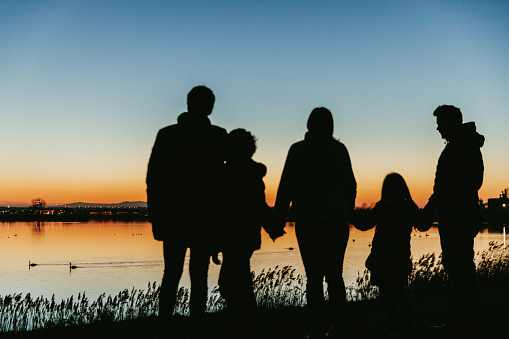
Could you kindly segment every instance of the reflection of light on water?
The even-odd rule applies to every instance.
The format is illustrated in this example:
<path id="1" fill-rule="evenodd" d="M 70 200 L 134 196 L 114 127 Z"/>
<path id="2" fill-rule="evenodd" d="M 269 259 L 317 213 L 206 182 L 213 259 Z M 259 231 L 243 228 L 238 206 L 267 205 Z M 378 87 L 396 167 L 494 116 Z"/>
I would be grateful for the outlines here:
<path id="1" fill-rule="evenodd" d="M 151 225 L 147 223 L 93 222 L 83 223 L 44 222 L 39 224 L 33 223 L 0 223 L 0 258 L 9 258 L 9 260 L 0 260 L 0 295 L 30 292 L 34 295 L 43 295 L 49 298 L 54 294 L 59 298 L 65 298 L 86 291 L 88 297 L 94 299 L 103 293 L 116 294 L 125 288 L 147 289 L 147 282 L 160 281 L 164 270 L 162 243 L 154 240 L 151 235 Z M 293 224 L 287 224 L 285 230 L 287 234 L 273 242 L 263 230 L 261 249 L 254 253 L 251 260 L 251 269 L 257 274 L 270 268 L 291 266 L 296 270 L 295 274 L 305 275 Z M 373 238 L 374 229 L 364 232 L 350 227 L 350 239 L 346 250 L 343 275 L 346 285 L 351 286 L 365 269 L 365 262 L 371 250 L 370 244 Z M 411 251 L 414 261 L 418 260 L 421 256 L 433 252 L 438 256 L 441 252 L 438 229 L 434 227 L 427 232 L 413 232 L 411 239 Z M 500 241 L 500 235 L 504 236 L 504 246 L 506 242 L 505 224 L 501 231 L 499 225 L 493 233 L 484 228 L 476 239 L 476 251 L 481 251 L 488 248 L 491 241 Z M 210 263 L 208 277 L 209 291 L 216 286 L 220 267 Z M 188 249 L 180 286 L 190 287 L 188 265 L 190 252 Z M 29 260 L 39 264 L 30 270 L 26 267 Z M 78 267 L 70 273 L 69 262 Z"/>

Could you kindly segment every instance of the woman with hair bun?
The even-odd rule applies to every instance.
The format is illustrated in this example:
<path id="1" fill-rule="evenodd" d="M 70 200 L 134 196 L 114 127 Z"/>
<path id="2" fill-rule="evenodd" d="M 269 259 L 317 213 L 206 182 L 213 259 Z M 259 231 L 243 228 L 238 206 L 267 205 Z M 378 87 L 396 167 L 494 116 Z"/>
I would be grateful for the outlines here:
<path id="1" fill-rule="evenodd" d="M 295 229 L 300 251 L 307 277 L 306 297 L 310 314 L 311 329 L 307 338 L 320 338 L 324 336 L 322 320 L 322 306 L 324 301 L 323 278 L 327 281 L 331 313 L 331 321 L 328 337 L 335 338 L 340 336 L 345 326 L 343 310 L 346 299 L 345 287 L 342 274 L 344 256 L 349 236 L 348 218 L 355 206 L 356 183 L 347 149 L 344 145 L 333 137 L 334 124 L 332 114 L 327 108 L 317 107 L 311 112 L 307 124 L 308 131 L 304 139 L 292 145 L 287 156 L 278 189 L 275 207 L 275 215 L 281 229 L 284 228 L 285 218 L 291 202 L 291 211 L 296 220 Z"/>

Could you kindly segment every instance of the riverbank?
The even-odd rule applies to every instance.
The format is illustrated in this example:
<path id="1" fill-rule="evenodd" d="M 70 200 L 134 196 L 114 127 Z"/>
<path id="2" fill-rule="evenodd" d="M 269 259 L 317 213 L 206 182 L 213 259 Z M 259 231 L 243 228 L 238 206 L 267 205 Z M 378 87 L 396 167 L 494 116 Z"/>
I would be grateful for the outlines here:
<path id="1" fill-rule="evenodd" d="M 30 339 L 41 338 L 68 339 L 89 338 L 100 339 L 121 338 L 125 339 L 136 338 L 154 338 L 156 334 L 156 317 L 151 317 L 119 322 L 106 322 L 87 325 L 49 328 L 35 331 L 0 333 L 0 338 L 13 339 Z M 261 339 L 289 339 L 304 338 L 309 328 L 307 309 L 303 307 L 286 307 L 279 309 L 264 309 L 260 310 L 259 326 Z M 345 338 L 387 338 L 391 337 L 381 332 L 387 324 L 380 300 L 376 299 L 371 301 L 353 302 L 348 302 L 345 311 L 347 323 Z M 437 338 L 454 336 L 441 336 L 429 331 L 429 326 L 441 324 L 445 320 L 450 309 L 450 299 L 448 295 L 421 294 L 417 295 L 410 295 L 414 324 L 414 330 L 400 338 Z M 507 309 L 506 305 L 509 300 L 509 291 L 505 288 L 499 288 L 483 289 L 482 294 L 484 304 L 480 313 L 478 330 L 472 334 L 471 338 L 505 337 L 507 333 Z M 227 311 L 206 314 L 205 323 L 207 331 L 206 339 L 230 338 L 230 321 Z M 188 317 L 176 315 L 174 323 L 175 338 L 186 338 Z"/>

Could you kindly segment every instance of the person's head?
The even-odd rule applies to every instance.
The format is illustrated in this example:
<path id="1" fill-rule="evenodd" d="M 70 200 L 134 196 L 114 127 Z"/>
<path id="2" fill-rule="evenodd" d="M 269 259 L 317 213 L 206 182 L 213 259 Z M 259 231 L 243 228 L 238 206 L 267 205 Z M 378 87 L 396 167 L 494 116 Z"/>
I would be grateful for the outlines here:
<path id="1" fill-rule="evenodd" d="M 436 118 L 437 125 L 437 129 L 441 135 L 443 139 L 448 140 L 458 131 L 462 124 L 462 114 L 459 108 L 451 105 L 442 105 L 437 107 L 433 113 Z"/>
<path id="2" fill-rule="evenodd" d="M 331 113 L 327 108 L 323 107 L 318 107 L 313 109 L 308 119 L 307 124 L 307 130 L 315 134 L 324 138 L 332 138 L 333 136 L 334 126 L 333 117 Z"/>
<path id="3" fill-rule="evenodd" d="M 388 174 L 385 178 L 382 187 L 381 200 L 387 200 L 399 202 L 408 201 L 413 201 L 411 197 L 410 192 L 406 183 L 403 177 L 399 174 L 394 172 Z"/>
<path id="4" fill-rule="evenodd" d="M 239 128 L 234 130 L 230 131 L 229 135 L 232 146 L 236 151 L 237 155 L 243 158 L 251 158 L 254 154 L 257 148 L 256 144 L 257 138 L 249 132 L 244 129 Z"/>
<path id="5" fill-rule="evenodd" d="M 215 97 L 212 91 L 208 87 L 204 86 L 195 86 L 188 94 L 187 99 L 188 113 L 196 113 L 206 115 L 211 115 L 215 100 Z"/>

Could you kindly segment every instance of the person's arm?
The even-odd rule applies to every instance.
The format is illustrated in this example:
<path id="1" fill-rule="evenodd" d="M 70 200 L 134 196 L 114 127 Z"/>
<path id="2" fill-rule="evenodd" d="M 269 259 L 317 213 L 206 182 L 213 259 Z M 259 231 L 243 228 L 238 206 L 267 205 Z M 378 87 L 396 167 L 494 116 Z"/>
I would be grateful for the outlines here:
<path id="1" fill-rule="evenodd" d="M 162 240 L 161 234 L 161 230 L 164 192 L 162 183 L 163 177 L 162 173 L 163 171 L 163 160 L 161 140 L 161 131 L 159 131 L 156 138 L 151 154 L 148 165 L 146 180 L 147 188 L 146 190 L 147 194 L 147 203 L 149 220 L 152 224 L 153 235 L 156 240 Z"/>
<path id="2" fill-rule="evenodd" d="M 289 150 L 282 173 L 277 193 L 274 209 L 274 215 L 277 228 L 283 229 L 285 225 L 286 215 L 290 205 L 294 197 L 296 184 L 296 161 L 295 148 L 293 145 Z"/>
<path id="3" fill-rule="evenodd" d="M 355 178 L 353 171 L 350 157 L 348 151 L 345 146 L 344 150 L 346 154 L 344 165 L 345 180 L 346 198 L 347 203 L 348 207 L 348 212 L 350 216 L 355 208 L 356 190 L 357 186 Z"/>
<path id="4" fill-rule="evenodd" d="M 252 190 L 250 194 L 254 199 L 254 204 L 256 207 L 256 211 L 258 219 L 261 225 L 270 236 L 274 231 L 274 216 L 270 208 L 266 202 L 265 189 L 265 185 L 263 179 L 265 175 L 267 170 L 265 165 L 261 163 L 256 164 L 258 165 L 263 174 L 253 182 Z"/>
<path id="5" fill-rule="evenodd" d="M 361 210 L 358 209 L 354 211 L 351 219 L 351 223 L 355 226 L 354 227 L 361 231 L 366 231 L 375 227 L 379 218 L 379 208 L 377 204 L 373 209 Z"/>
<path id="6" fill-rule="evenodd" d="M 425 212 L 430 215 L 435 213 L 439 206 L 458 207 L 463 203 L 470 201 L 476 202 L 477 199 L 476 194 L 482 184 L 483 178 L 483 163 L 482 156 L 479 149 L 468 145 L 449 143 L 440 157 L 437 167 L 433 192 L 425 208 Z"/>
<path id="7" fill-rule="evenodd" d="M 431 217 L 437 210 L 440 203 L 442 193 L 446 175 L 445 171 L 446 172 L 444 164 L 446 155 L 447 145 L 446 147 L 440 156 L 436 168 L 433 188 L 433 192 L 424 208 L 422 215 L 422 219 L 426 225 L 431 219 Z"/>
<path id="8" fill-rule="evenodd" d="M 416 204 L 412 201 L 408 201 L 406 202 L 406 206 L 408 217 L 408 222 L 411 226 L 411 227 L 423 232 L 427 231 L 431 226 L 432 222 L 426 221 L 428 220 L 423 219 L 423 215 L 422 212 Z"/>
<path id="9" fill-rule="evenodd" d="M 266 198 L 264 192 L 265 186 L 262 180 L 261 182 L 260 196 L 258 200 L 260 203 L 259 208 L 259 212 L 261 219 L 262 226 L 272 239 L 274 240 L 285 234 L 284 227 L 284 223 L 282 226 L 278 223 L 276 223 L 276 219 L 270 208 L 266 202 Z"/>

